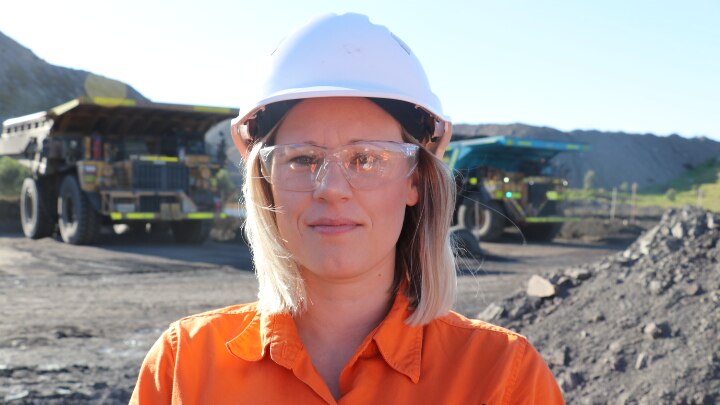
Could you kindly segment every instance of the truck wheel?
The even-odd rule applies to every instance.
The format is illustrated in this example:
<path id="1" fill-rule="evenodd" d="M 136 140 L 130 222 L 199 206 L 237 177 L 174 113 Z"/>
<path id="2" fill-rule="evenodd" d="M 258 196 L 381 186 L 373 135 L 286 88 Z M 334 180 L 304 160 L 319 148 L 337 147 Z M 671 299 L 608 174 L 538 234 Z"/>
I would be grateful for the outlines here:
<path id="1" fill-rule="evenodd" d="M 148 224 L 144 222 L 132 222 L 127 224 L 128 228 L 128 232 L 133 235 L 143 235 L 147 233 Z"/>
<path id="2" fill-rule="evenodd" d="M 476 237 L 468 230 L 460 225 L 450 227 L 450 233 L 457 255 L 463 257 L 468 257 L 476 259 L 480 259 L 483 255 L 483 253 Z"/>
<path id="3" fill-rule="evenodd" d="M 173 222 L 171 225 L 172 232 L 175 239 L 178 243 L 189 244 L 202 244 L 208 239 L 211 228 L 211 221 L 193 220 L 184 220 L 186 221 Z"/>
<path id="4" fill-rule="evenodd" d="M 58 196 L 58 225 L 61 236 L 64 242 L 76 245 L 91 244 L 96 240 L 99 234 L 101 222 L 101 216 L 95 211 L 87 197 L 81 189 L 75 176 L 69 175 L 63 179 Z"/>
<path id="5" fill-rule="evenodd" d="M 458 224 L 467 229 L 480 241 L 496 241 L 501 237 L 504 231 L 505 223 L 505 219 L 502 215 L 502 209 L 499 204 L 494 201 L 485 201 L 483 202 L 467 200 L 458 208 Z"/>
<path id="6" fill-rule="evenodd" d="M 27 238 L 38 239 L 50 236 L 54 233 L 55 227 L 55 222 L 47 207 L 46 194 L 41 185 L 37 180 L 30 178 L 26 178 L 23 182 L 21 191 L 20 202 L 20 210 L 23 232 Z"/>
<path id="7" fill-rule="evenodd" d="M 556 237 L 559 232 L 561 228 L 561 223 L 543 223 L 541 224 L 534 224 L 522 226 L 521 230 L 523 234 L 526 239 L 531 241 L 546 242 L 552 241 Z"/>

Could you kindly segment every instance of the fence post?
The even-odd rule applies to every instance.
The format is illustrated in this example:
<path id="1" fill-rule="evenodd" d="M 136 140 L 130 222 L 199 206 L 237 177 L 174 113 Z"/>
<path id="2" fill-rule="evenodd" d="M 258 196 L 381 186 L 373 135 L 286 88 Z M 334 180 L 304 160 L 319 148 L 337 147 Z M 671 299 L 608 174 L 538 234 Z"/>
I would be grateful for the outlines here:
<path id="1" fill-rule="evenodd" d="M 700 186 L 698 186 L 697 193 L 697 207 L 701 208 L 702 206 L 702 199 L 703 195 Z"/>
<path id="2" fill-rule="evenodd" d="M 636 209 L 636 197 L 637 189 L 638 185 L 637 182 L 633 182 L 631 188 L 631 212 L 630 223 L 635 223 Z"/>

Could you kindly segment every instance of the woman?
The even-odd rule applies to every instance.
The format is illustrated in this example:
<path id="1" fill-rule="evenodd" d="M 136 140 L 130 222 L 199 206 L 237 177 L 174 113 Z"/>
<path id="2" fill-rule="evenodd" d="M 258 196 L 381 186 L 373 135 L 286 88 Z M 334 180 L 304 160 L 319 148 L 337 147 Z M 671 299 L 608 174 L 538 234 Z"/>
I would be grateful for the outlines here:
<path id="1" fill-rule="evenodd" d="M 469 320 L 449 310 L 455 298 L 455 266 L 448 235 L 454 203 L 454 180 L 440 159 L 452 132 L 420 65 L 408 47 L 384 27 L 373 25 L 362 15 L 325 16 L 296 31 L 273 52 L 272 63 L 260 95 L 233 124 L 233 140 L 245 159 L 246 228 L 259 281 L 259 301 L 188 317 L 174 323 L 155 344 L 145 359 L 131 403 L 348 403 L 484 403 L 564 403 L 556 382 L 541 357 L 523 336 L 480 321 Z"/>

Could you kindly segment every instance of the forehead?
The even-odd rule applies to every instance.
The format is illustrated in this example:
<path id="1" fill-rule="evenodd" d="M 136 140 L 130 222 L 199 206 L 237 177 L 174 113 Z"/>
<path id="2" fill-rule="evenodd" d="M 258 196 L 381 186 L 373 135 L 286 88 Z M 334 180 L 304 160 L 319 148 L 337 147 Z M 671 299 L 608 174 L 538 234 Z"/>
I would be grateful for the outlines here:
<path id="1" fill-rule="evenodd" d="M 373 140 L 402 141 L 402 132 L 400 124 L 384 110 L 366 98 L 350 97 L 333 97 L 331 98 L 317 98 L 304 100 L 292 108 L 287 114 L 277 131 L 276 138 L 276 144 L 301 143 L 310 143 L 329 146 L 363 140 Z"/>

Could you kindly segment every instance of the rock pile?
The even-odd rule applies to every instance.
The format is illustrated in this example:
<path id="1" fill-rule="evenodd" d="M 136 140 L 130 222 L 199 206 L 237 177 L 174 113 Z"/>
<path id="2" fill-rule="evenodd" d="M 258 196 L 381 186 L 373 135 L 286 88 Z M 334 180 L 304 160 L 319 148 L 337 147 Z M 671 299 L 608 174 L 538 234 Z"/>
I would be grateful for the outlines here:
<path id="1" fill-rule="evenodd" d="M 600 262 L 554 272 L 541 279 L 533 279 L 528 288 L 499 303 L 492 304 L 477 317 L 521 332 L 538 347 L 559 381 L 568 403 L 579 404 L 645 404 L 720 404 L 720 215 L 692 207 L 666 211 L 657 226 L 644 233 L 625 251 Z"/>

